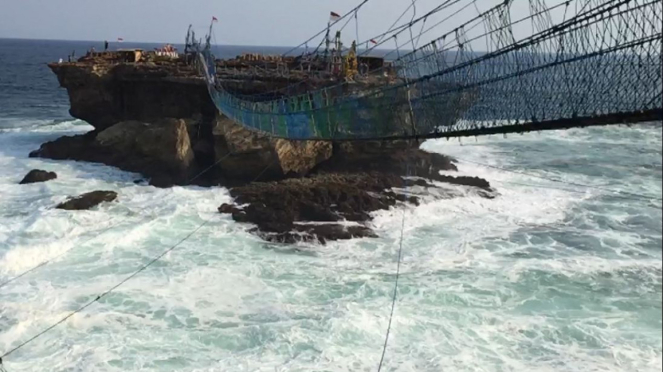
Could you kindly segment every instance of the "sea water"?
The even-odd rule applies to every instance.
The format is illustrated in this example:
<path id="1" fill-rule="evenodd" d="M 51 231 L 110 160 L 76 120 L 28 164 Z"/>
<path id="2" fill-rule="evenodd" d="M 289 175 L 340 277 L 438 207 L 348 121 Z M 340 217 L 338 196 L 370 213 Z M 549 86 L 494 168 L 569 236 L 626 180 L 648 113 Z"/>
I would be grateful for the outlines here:
<path id="1" fill-rule="evenodd" d="M 225 188 L 176 187 L 165 190 L 133 183 L 141 176 L 99 164 L 27 158 L 44 141 L 93 129 L 85 123 L 69 117 L 67 96 L 45 65 L 91 43 L 44 41 L 0 40 L 0 191 L 0 284 L 45 262 L 49 263 L 0 288 L 0 355 L 22 343 L 111 288 L 208 221 L 202 228 L 150 267 L 97 302 L 5 358 L 4 366 L 12 371 L 376 371 L 390 314 L 401 228 L 404 223 L 401 273 L 396 305 L 383 371 L 660 371 L 662 367 L 661 159 L 662 127 L 660 123 L 454 140 L 439 140 L 424 142 L 425 149 L 458 157 L 459 174 L 487 178 L 496 190 L 498 197 L 488 200 L 469 188 L 439 184 L 444 191 L 430 191 L 421 206 L 400 206 L 376 214 L 372 226 L 381 238 L 333 242 L 327 245 L 280 245 L 263 242 L 215 208 L 231 199 Z M 80 212 L 55 210 L 53 206 L 71 196 L 94 190 L 118 191 L 118 201 Z M 17 184 L 33 168 L 58 172 L 57 180 L 29 185 Z"/>

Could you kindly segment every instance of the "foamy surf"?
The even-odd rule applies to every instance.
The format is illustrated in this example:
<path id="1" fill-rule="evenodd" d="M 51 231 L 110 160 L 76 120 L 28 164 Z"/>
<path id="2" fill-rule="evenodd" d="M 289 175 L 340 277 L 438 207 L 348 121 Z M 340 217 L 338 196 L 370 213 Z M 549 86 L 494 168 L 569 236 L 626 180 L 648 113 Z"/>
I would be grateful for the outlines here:
<path id="1" fill-rule="evenodd" d="M 89 129 L 75 121 L 2 133 L 0 146 L 0 283 L 47 259 L 53 262 L 0 289 L 0 352 L 12 348 L 110 288 L 208 219 L 209 223 L 165 258 L 102 300 L 6 359 L 10 371 L 56 370 L 143 371 L 341 371 L 374 370 L 378 363 L 389 313 L 403 211 L 405 226 L 401 281 L 386 361 L 387 371 L 610 371 L 661 370 L 661 212 L 643 201 L 617 198 L 601 190 L 570 187 L 526 174 L 660 195 L 660 128 L 578 130 L 457 142 L 428 141 L 425 148 L 458 157 L 459 174 L 487 178 L 499 194 L 494 200 L 485 199 L 469 188 L 439 184 L 453 193 L 451 198 L 428 197 L 420 207 L 400 207 L 377 213 L 372 225 L 381 237 L 317 245 L 280 246 L 263 242 L 215 209 L 231 197 L 223 188 L 176 187 L 164 190 L 132 183 L 139 176 L 102 165 L 26 158 L 43 140 Z M 82 213 L 55 211 L 51 207 L 68 196 L 99 189 L 118 191 L 119 201 Z M 40 185 L 16 185 L 22 176 L 33 167 L 56 171 L 59 179 Z M 508 173 L 486 165 L 528 173 Z"/>

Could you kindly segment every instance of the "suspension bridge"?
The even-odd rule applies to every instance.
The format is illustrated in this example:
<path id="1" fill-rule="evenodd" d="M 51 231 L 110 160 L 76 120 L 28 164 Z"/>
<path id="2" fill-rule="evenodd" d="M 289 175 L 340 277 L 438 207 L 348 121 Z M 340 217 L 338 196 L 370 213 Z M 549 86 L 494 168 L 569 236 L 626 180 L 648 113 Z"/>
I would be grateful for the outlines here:
<path id="1" fill-rule="evenodd" d="M 387 67 L 368 72 L 372 84 L 362 84 L 361 76 L 304 93 L 263 100 L 235 95 L 227 90 L 216 78 L 216 63 L 208 44 L 198 51 L 212 100 L 220 112 L 246 128 L 272 137 L 297 140 L 377 140 L 442 138 L 561 129 L 589 126 L 657 121 L 662 119 L 661 49 L 662 45 L 663 4 L 657 0 L 566 0 L 550 6 L 544 0 L 506 0 L 484 11 L 479 10 L 476 0 L 448 0 L 423 15 L 406 22 L 371 40 L 375 45 L 363 53 L 392 42 L 395 57 L 388 67 L 395 76 L 386 79 Z M 470 18 L 421 46 L 417 46 L 426 34 L 461 14 Z M 439 12 L 448 15 L 435 26 L 426 28 L 426 22 Z M 528 15 L 514 19 L 512 9 L 517 6 L 529 8 Z M 354 19 L 367 0 L 341 18 Z M 519 37 L 514 29 L 530 26 L 532 31 Z"/>
<path id="2" fill-rule="evenodd" d="M 385 55 L 396 55 L 389 65 L 369 71 L 365 74 L 302 93 L 254 97 L 240 96 L 228 91 L 217 78 L 217 66 L 209 41 L 196 51 L 212 99 L 220 112 L 246 128 L 272 137 L 296 140 L 377 140 L 441 138 L 562 129 L 587 126 L 658 121 L 662 119 L 662 49 L 663 3 L 659 0 L 565 0 L 549 6 L 545 0 L 506 0 L 488 9 L 480 10 L 476 0 L 447 0 L 420 16 L 398 25 L 404 14 L 415 7 L 416 0 L 387 31 L 355 45 L 374 44 L 359 54 L 367 55 L 380 46 L 388 47 L 393 41 L 393 49 Z M 2 360 L 105 297 L 175 249 L 209 222 L 205 221 L 181 240 L 115 285 L 32 337 L 14 346 L 0 356 L 0 371 L 3 370 Z M 329 27 L 339 22 L 358 21 L 358 13 L 369 0 L 365 0 L 308 41 L 322 35 L 321 45 L 329 42 Z M 452 19 L 462 19 L 459 23 L 420 46 L 430 32 L 445 26 Z M 0 288 L 48 264 L 49 260 L 1 284 Z M 516 5 L 529 9 L 528 15 L 514 19 L 512 9 Z M 391 317 L 378 370 L 382 367 L 391 325 Z M 306 58 L 325 58 L 329 56 L 318 49 Z M 524 35 L 514 30 L 525 24 L 532 30 Z M 435 14 L 444 14 L 443 19 L 428 27 Z M 397 285 L 394 290 L 391 311 L 393 316 Z M 648 198 L 632 193 L 623 197 Z M 284 88 L 285 92 L 302 90 Z"/>

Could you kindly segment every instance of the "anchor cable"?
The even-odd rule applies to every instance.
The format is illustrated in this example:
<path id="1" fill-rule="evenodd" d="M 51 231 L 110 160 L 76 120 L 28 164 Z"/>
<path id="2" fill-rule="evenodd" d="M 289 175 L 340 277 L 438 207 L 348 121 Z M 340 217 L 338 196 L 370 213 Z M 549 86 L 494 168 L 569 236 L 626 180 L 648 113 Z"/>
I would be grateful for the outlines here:
<path id="1" fill-rule="evenodd" d="M 2 366 L 2 359 L 7 357 L 31 342 L 35 340 L 66 321 L 75 315 L 81 312 L 114 291 L 161 259 L 167 254 L 174 250 L 204 227 L 211 222 L 211 219 L 204 221 L 175 244 L 170 247 L 128 276 L 117 284 L 112 287 L 80 307 L 70 313 L 52 325 L 0 356 L 0 366 Z M 250 182 L 255 182 L 278 160 L 276 159 L 270 163 Z M 4 372 L 0 368 L 0 372 Z"/>

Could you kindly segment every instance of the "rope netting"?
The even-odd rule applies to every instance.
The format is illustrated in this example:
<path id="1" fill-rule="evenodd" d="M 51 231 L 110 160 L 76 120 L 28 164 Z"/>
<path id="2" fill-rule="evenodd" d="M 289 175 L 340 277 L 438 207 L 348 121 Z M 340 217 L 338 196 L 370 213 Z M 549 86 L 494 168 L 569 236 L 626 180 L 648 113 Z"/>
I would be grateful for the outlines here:
<path id="1" fill-rule="evenodd" d="M 394 76 L 385 76 L 386 70 L 372 71 L 364 78 L 277 99 L 258 101 L 231 94 L 217 81 L 214 56 L 206 49 L 200 52 L 212 99 L 222 113 L 244 126 L 274 137 L 296 139 L 348 140 L 429 137 L 446 137 L 500 133 L 652 120 L 661 118 L 661 61 L 663 6 L 660 0 L 567 0 L 548 6 L 545 0 L 507 0 L 482 12 L 475 0 L 446 1 L 433 10 L 445 11 L 447 22 L 454 28 L 415 50 L 402 51 L 403 46 L 416 46 L 424 34 L 435 28 L 424 28 L 431 12 L 395 28 L 381 39 L 394 41 L 396 57 L 388 67 Z M 529 10 L 526 16 L 515 17 L 514 4 Z M 464 14 L 467 22 L 456 21 Z"/>

